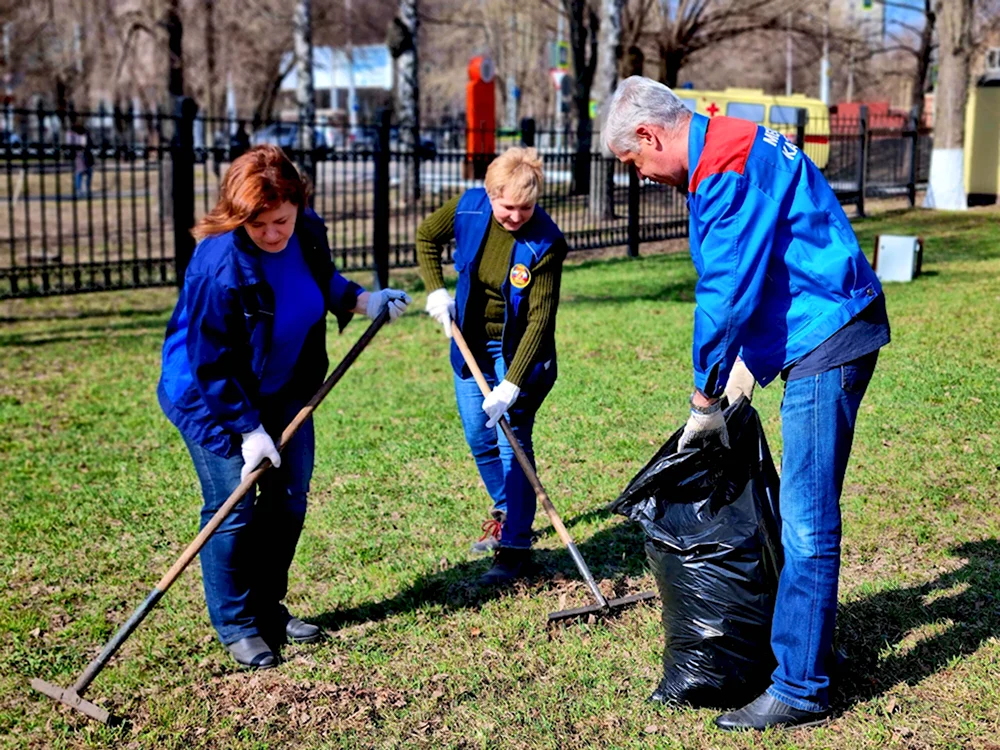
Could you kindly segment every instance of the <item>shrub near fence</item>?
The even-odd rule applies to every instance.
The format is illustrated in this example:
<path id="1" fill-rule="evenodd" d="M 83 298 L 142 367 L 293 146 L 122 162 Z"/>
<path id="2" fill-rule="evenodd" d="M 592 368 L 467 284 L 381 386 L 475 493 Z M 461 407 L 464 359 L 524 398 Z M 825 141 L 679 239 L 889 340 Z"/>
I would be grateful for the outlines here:
<path id="1" fill-rule="evenodd" d="M 176 284 L 194 246 L 187 229 L 215 204 L 222 175 L 233 158 L 255 142 L 275 142 L 309 169 L 314 181 L 316 210 L 327 222 L 335 261 L 342 270 L 377 270 L 382 278 L 390 268 L 415 265 L 415 234 L 420 222 L 448 199 L 481 182 L 482 171 L 490 156 L 473 158 L 464 150 L 468 133 L 463 127 L 422 128 L 419 133 L 403 132 L 386 121 L 352 128 L 317 121 L 304 128 L 298 122 L 246 124 L 224 119 L 197 118 L 190 99 L 188 109 L 177 114 L 120 112 L 74 113 L 16 110 L 0 113 L 4 123 L 0 153 L 0 298 L 21 297 Z M 526 119 L 518 130 L 496 133 L 496 150 L 523 143 L 536 146 L 543 157 L 546 185 L 540 202 L 566 234 L 571 250 L 624 245 L 635 255 L 641 243 L 687 236 L 687 210 L 683 192 L 636 179 L 632 170 L 597 153 L 578 156 L 575 131 L 540 128 Z M 927 178 L 928 134 L 869 127 L 863 112 L 861 118 L 830 120 L 828 143 L 821 144 L 793 127 L 787 133 L 815 157 L 817 148 L 827 149 L 825 173 L 843 202 L 853 202 L 863 214 L 865 195 L 909 194 L 912 205 L 917 187 Z M 89 152 L 93 162 L 89 191 L 75 177 L 82 153 Z M 85 123 L 90 135 L 86 146 L 66 137 L 72 120 Z"/>

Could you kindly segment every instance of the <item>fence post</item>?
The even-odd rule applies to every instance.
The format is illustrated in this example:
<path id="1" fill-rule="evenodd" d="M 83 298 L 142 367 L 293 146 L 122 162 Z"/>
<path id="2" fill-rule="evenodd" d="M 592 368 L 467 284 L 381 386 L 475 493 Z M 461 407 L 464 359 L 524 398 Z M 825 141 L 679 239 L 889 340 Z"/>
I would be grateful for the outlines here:
<path id="1" fill-rule="evenodd" d="M 805 143 L 805 132 L 808 115 L 806 108 L 797 108 L 796 133 L 796 146 L 806 154 Z"/>
<path id="2" fill-rule="evenodd" d="M 523 147 L 535 147 L 536 131 L 536 123 L 534 118 L 522 118 L 520 122 L 521 139 Z"/>
<path id="3" fill-rule="evenodd" d="M 860 217 L 865 217 L 865 197 L 867 186 L 867 178 L 869 127 L 868 107 L 863 104 L 860 108 L 859 133 L 859 143 L 860 151 L 858 161 L 858 175 L 857 179 L 858 185 L 857 212 Z"/>
<path id="4" fill-rule="evenodd" d="M 195 242 L 189 230 L 194 226 L 195 206 L 194 189 L 195 185 L 194 124 L 198 109 L 197 103 L 190 97 L 178 98 L 175 114 L 176 120 L 174 137 L 171 144 L 173 224 L 176 279 L 178 286 L 183 286 L 185 272 L 193 254 Z"/>
<path id="5" fill-rule="evenodd" d="M 389 264 L 390 218 L 389 214 L 390 200 L 390 141 L 391 113 L 387 108 L 379 111 L 377 143 L 374 154 L 373 239 L 374 243 L 373 256 L 374 271 L 373 286 L 376 291 L 388 287 L 389 275 Z"/>
<path id="6" fill-rule="evenodd" d="M 918 158 L 919 124 L 917 119 L 916 110 L 911 112 L 909 120 L 910 134 L 909 174 L 908 183 L 908 197 L 910 208 L 915 207 L 916 197 L 917 163 Z"/>
<path id="7" fill-rule="evenodd" d="M 638 175 L 634 166 L 630 165 L 629 170 L 628 213 L 628 240 L 627 255 L 631 258 L 639 257 L 640 198 L 640 183 Z"/>

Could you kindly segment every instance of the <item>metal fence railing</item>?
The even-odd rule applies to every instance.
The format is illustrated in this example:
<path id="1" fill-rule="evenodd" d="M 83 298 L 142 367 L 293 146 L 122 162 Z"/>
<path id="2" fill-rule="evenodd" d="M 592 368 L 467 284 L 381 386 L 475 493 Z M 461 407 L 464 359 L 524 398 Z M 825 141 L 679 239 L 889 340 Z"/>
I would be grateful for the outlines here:
<path id="1" fill-rule="evenodd" d="M 545 189 L 540 201 L 563 231 L 572 250 L 624 245 L 635 255 L 641 243 L 687 236 L 687 207 L 682 191 L 638 180 L 630 167 L 578 148 L 575 131 L 540 128 L 526 119 L 518 130 L 484 133 L 453 127 L 401 131 L 387 120 L 354 128 L 326 123 L 272 122 L 249 124 L 225 119 L 198 118 L 192 101 L 175 114 L 120 112 L 77 113 L 15 110 L 0 113 L 0 298 L 20 297 L 175 284 L 195 246 L 188 231 L 217 201 L 221 180 L 233 159 L 255 143 L 276 143 L 310 171 L 314 184 L 314 207 L 327 223 L 334 259 L 341 270 L 385 269 L 415 265 L 415 235 L 420 222 L 450 198 L 480 183 L 491 155 L 515 144 L 535 145 L 544 159 Z M 854 203 L 863 214 L 865 196 L 902 194 L 913 200 L 928 171 L 930 134 L 911 128 L 872 127 L 863 109 L 861 118 L 805 122 L 782 129 L 821 167 L 843 203 Z M 490 145 L 485 154 L 470 154 L 471 142 Z"/>

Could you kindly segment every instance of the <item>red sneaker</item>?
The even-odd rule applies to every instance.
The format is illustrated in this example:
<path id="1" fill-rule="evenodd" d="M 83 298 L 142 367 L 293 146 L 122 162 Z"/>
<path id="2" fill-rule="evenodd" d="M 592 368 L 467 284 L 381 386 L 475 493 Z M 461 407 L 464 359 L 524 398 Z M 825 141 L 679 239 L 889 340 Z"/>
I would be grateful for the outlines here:
<path id="1" fill-rule="evenodd" d="M 499 548 L 503 524 L 505 517 L 502 513 L 499 518 L 492 516 L 480 526 L 484 534 L 479 539 L 471 545 L 471 551 L 478 553 L 485 553 L 492 552 Z"/>

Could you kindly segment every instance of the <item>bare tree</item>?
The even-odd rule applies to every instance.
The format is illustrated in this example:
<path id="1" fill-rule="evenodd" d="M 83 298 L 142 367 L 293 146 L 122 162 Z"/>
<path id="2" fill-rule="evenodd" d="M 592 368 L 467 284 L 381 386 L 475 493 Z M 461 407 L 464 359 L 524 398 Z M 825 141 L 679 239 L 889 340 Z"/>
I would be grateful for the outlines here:
<path id="1" fill-rule="evenodd" d="M 420 195 L 419 156 L 419 125 L 420 121 L 418 49 L 419 23 L 417 0 L 400 0 L 398 15 L 393 22 L 390 46 L 397 67 L 396 88 L 396 113 L 400 136 L 400 146 L 414 155 L 412 162 L 404 172 L 404 199 L 418 200 Z"/>
<path id="2" fill-rule="evenodd" d="M 627 0 L 624 4 L 622 10 L 621 33 L 621 41 L 622 53 L 619 57 L 619 73 L 622 78 L 643 74 L 645 57 L 641 44 L 647 28 L 650 16 L 657 0 Z"/>
<path id="3" fill-rule="evenodd" d="M 315 107 L 315 95 L 313 75 L 313 56 L 311 0 L 296 0 L 293 28 L 295 55 L 296 87 L 296 101 L 298 110 L 299 128 L 298 144 L 302 150 L 301 165 L 310 177 L 315 178 L 313 152 L 316 148 Z"/>
<path id="4" fill-rule="evenodd" d="M 886 37 L 890 43 L 872 51 L 872 56 L 897 53 L 901 53 L 912 60 L 910 99 L 910 111 L 919 124 L 923 117 L 925 95 L 928 89 L 929 76 L 933 54 L 936 48 L 934 41 L 937 18 L 942 0 L 923 0 L 923 21 L 920 25 L 898 19 L 893 20 L 894 28 L 887 30 Z"/>
<path id="5" fill-rule="evenodd" d="M 939 29 L 939 74 L 935 92 L 935 124 L 934 145 L 931 156 L 930 178 L 925 203 L 926 207 L 957 210 L 968 208 L 964 184 L 964 136 L 965 112 L 968 96 L 972 42 L 973 0 L 950 0 L 941 4 L 938 15 Z"/>
<path id="6" fill-rule="evenodd" d="M 598 132 L 602 131 L 607 111 L 606 105 L 612 96 L 618 81 L 619 60 L 622 55 L 621 43 L 622 17 L 625 0 L 601 0 L 601 8 L 598 56 L 596 79 L 591 98 L 596 101 L 600 126 Z M 613 192 L 614 188 L 614 157 L 604 142 L 604 138 L 600 138 L 595 150 L 600 152 L 601 158 L 593 160 L 594 170 L 590 187 L 590 210 L 593 215 L 608 219 L 614 218 Z"/>
<path id="7" fill-rule="evenodd" d="M 573 173 L 573 194 L 585 195 L 589 193 L 592 134 L 592 126 L 589 109 L 591 90 L 597 65 L 599 17 L 592 0 L 562 0 L 569 21 L 570 33 L 570 49 L 572 54 L 574 79 L 573 100 L 576 117 L 576 138 L 577 142 Z"/>
<path id="8" fill-rule="evenodd" d="M 205 26 L 205 53 L 207 73 L 205 89 L 206 95 L 205 110 L 208 117 L 212 118 L 218 115 L 215 96 L 217 89 L 216 49 L 215 12 L 215 0 L 204 0 Z"/>
<path id="9" fill-rule="evenodd" d="M 659 80 L 672 88 L 677 85 L 678 73 L 688 60 L 698 52 L 751 32 L 779 27 L 783 15 L 788 11 L 789 3 L 783 0 L 658 0 L 660 24 L 657 40 L 659 55 Z"/>

